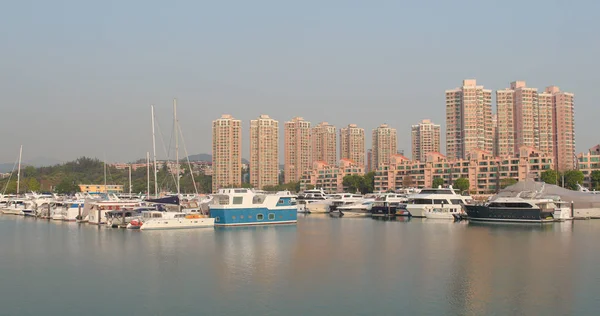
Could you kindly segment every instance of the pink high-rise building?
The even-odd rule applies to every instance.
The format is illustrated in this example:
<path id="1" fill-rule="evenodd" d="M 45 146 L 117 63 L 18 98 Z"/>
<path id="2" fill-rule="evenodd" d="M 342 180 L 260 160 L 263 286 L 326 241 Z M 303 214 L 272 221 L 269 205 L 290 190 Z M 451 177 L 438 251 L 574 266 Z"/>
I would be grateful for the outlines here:
<path id="1" fill-rule="evenodd" d="M 555 155 L 556 169 L 560 171 L 570 170 L 575 168 L 575 140 L 574 117 L 574 94 L 560 91 L 559 87 L 555 86 L 545 88 L 545 92 L 552 95 L 554 134 Z"/>
<path id="2" fill-rule="evenodd" d="M 321 161 L 329 165 L 335 165 L 337 158 L 337 136 L 335 127 L 326 122 L 320 123 L 312 129 L 312 140 L 311 144 L 312 150 L 312 162 Z"/>
<path id="3" fill-rule="evenodd" d="M 386 124 L 383 124 L 373 130 L 372 135 L 372 160 L 371 171 L 376 170 L 379 166 L 386 165 L 389 163 L 391 155 L 397 154 L 397 134 L 396 129 L 390 127 Z"/>
<path id="4" fill-rule="evenodd" d="M 496 105 L 497 103 L 496 112 L 496 143 L 495 156 L 514 156 L 515 151 L 514 118 L 514 98 L 515 94 L 514 90 L 506 88 L 508 89 L 496 91 Z"/>
<path id="5" fill-rule="evenodd" d="M 306 121 L 301 117 L 295 117 L 290 121 L 286 122 L 284 128 L 284 178 L 286 183 L 299 181 L 304 173 L 311 169 L 311 149 L 310 145 L 311 141 L 311 126 L 310 122 Z"/>
<path id="6" fill-rule="evenodd" d="M 348 126 L 340 129 L 340 153 L 341 159 L 348 159 L 355 162 L 359 166 L 365 167 L 365 136 L 364 129 L 359 127 L 355 124 L 349 124 Z"/>
<path id="7" fill-rule="evenodd" d="M 520 147 L 525 146 L 537 148 L 536 134 L 538 122 L 537 118 L 538 96 L 537 89 L 526 87 L 525 81 L 516 81 L 511 83 L 511 88 L 514 92 L 514 135 L 515 139 L 514 144 L 514 152 L 517 152 Z"/>
<path id="8" fill-rule="evenodd" d="M 214 120 L 212 126 L 212 191 L 215 192 L 220 188 L 231 187 L 239 187 L 241 184 L 241 172 L 242 168 L 241 157 L 241 121 L 235 119 L 230 115 L 223 115 L 220 119 Z"/>
<path id="9" fill-rule="evenodd" d="M 254 188 L 262 189 L 266 186 L 275 186 L 279 184 L 279 173 L 278 144 L 279 140 L 278 135 L 279 130 L 277 121 L 271 118 L 267 115 L 261 115 L 259 118 L 250 122 L 250 182 Z"/>
<path id="10" fill-rule="evenodd" d="M 553 96 L 549 93 L 543 92 L 538 94 L 537 119 L 536 128 L 536 147 L 541 151 L 553 157 L 555 156 L 554 129 L 553 108 Z"/>
<path id="11" fill-rule="evenodd" d="M 426 119 L 411 127 L 412 141 L 412 159 L 415 160 L 424 161 L 428 153 L 435 152 L 440 152 L 440 125 L 433 124 L 430 120 Z"/>
<path id="12" fill-rule="evenodd" d="M 446 149 L 449 159 L 463 159 L 467 154 L 475 149 L 480 149 L 492 153 L 493 149 L 492 122 L 491 95 L 491 90 L 487 90 L 482 86 L 478 86 L 475 79 L 463 80 L 463 86 L 455 89 L 446 91 Z"/>

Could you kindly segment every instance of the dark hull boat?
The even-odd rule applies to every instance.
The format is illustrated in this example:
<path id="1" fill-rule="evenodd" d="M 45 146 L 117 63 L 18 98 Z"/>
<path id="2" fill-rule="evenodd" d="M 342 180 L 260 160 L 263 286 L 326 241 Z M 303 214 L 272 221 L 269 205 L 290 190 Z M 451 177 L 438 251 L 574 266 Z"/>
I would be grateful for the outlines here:
<path id="1" fill-rule="evenodd" d="M 544 211 L 538 208 L 527 208 L 506 206 L 490 205 L 465 205 L 467 214 L 470 221 L 506 222 L 517 222 L 536 223 L 551 222 L 555 221 L 553 215 L 553 211 Z"/>

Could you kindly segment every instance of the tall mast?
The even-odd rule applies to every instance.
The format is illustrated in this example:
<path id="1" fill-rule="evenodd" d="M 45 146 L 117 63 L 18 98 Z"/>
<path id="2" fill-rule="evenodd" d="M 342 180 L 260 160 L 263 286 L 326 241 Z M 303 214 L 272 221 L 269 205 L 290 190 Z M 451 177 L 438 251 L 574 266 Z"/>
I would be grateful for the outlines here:
<path id="1" fill-rule="evenodd" d="M 178 131 L 177 108 L 177 104 L 176 99 L 173 100 L 174 122 L 175 146 L 176 156 L 176 179 L 177 179 L 176 183 L 177 193 L 179 197 L 180 191 L 180 179 L 179 158 Z"/>
<path id="2" fill-rule="evenodd" d="M 17 196 L 19 194 L 20 186 L 20 176 L 21 168 L 22 150 L 22 144 L 20 147 L 19 158 L 18 168 L 17 183 L 17 187 L 16 192 Z"/>
<path id="3" fill-rule="evenodd" d="M 154 111 L 154 107 L 155 106 L 151 105 L 152 121 L 152 135 L 153 147 L 154 175 L 154 193 L 155 198 L 158 197 L 158 192 L 157 173 L 157 166 L 156 155 L 155 134 L 155 126 L 154 119 L 155 121 Z"/>
<path id="4" fill-rule="evenodd" d="M 146 198 L 149 198 L 150 190 L 150 169 L 149 156 L 149 152 L 147 152 L 146 162 L 147 170 L 147 187 Z"/>

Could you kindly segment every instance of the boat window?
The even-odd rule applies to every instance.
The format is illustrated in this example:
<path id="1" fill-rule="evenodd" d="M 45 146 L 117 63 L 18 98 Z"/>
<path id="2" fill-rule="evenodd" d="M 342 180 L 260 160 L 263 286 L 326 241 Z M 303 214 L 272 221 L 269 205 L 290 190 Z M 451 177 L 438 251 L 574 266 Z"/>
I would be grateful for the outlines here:
<path id="1" fill-rule="evenodd" d="M 432 200 L 430 199 L 413 199 L 412 202 L 412 204 L 432 204 Z"/>
<path id="2" fill-rule="evenodd" d="M 233 191 L 236 193 L 245 193 L 248 191 L 244 189 L 237 189 Z"/>
<path id="3" fill-rule="evenodd" d="M 220 222 L 220 217 L 218 216 L 215 217 L 215 222 Z"/>
<path id="4" fill-rule="evenodd" d="M 236 205 L 243 204 L 243 197 L 239 196 L 235 196 L 237 197 L 233 197 L 233 204 L 238 204 Z"/>
<path id="5" fill-rule="evenodd" d="M 253 204 L 262 204 L 264 201 L 266 197 L 265 195 L 257 195 L 253 197 Z"/>
<path id="6" fill-rule="evenodd" d="M 454 204 L 458 204 L 456 205 L 461 204 L 463 203 L 462 200 L 458 199 L 451 199 L 451 203 Z"/>
<path id="7" fill-rule="evenodd" d="M 257 214 L 256 216 L 257 220 L 263 220 L 264 218 L 263 214 Z"/>
<path id="8" fill-rule="evenodd" d="M 176 214 L 175 213 L 174 218 L 184 218 L 185 216 L 185 214 Z"/>
<path id="9" fill-rule="evenodd" d="M 219 196 L 214 199 L 213 198 L 213 203 L 217 205 L 228 205 L 229 203 L 229 197 L 227 196 Z"/>
<path id="10" fill-rule="evenodd" d="M 441 199 L 435 199 L 433 204 L 449 204 L 447 200 Z"/>
<path id="11" fill-rule="evenodd" d="M 270 213 L 269 215 L 268 213 L 268 219 L 270 220 L 274 220 L 275 218 L 275 214 L 274 213 Z"/>
<path id="12" fill-rule="evenodd" d="M 156 213 L 151 215 L 153 216 L 151 217 L 156 218 L 162 218 L 162 214 L 158 213 Z"/>

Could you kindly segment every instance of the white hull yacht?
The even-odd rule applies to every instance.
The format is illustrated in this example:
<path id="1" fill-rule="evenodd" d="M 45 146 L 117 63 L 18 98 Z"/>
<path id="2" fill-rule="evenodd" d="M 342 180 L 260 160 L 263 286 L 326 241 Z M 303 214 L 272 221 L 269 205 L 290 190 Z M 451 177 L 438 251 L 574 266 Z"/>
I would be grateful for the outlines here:
<path id="1" fill-rule="evenodd" d="M 214 227 L 215 219 L 204 215 L 196 214 L 188 214 L 181 212 L 169 212 L 151 211 L 151 212 L 142 212 L 142 225 L 138 228 L 141 230 L 154 230 L 177 229 L 203 228 Z M 136 228 L 132 225 L 128 225 L 128 228 Z"/>
<path id="2" fill-rule="evenodd" d="M 412 217 L 427 217 L 428 212 L 432 218 L 438 218 L 453 219 L 452 214 L 458 212 L 462 211 L 462 206 L 471 202 L 472 198 L 469 196 L 457 195 L 451 186 L 449 188 L 425 189 L 418 193 L 410 196 L 406 209 Z"/>

